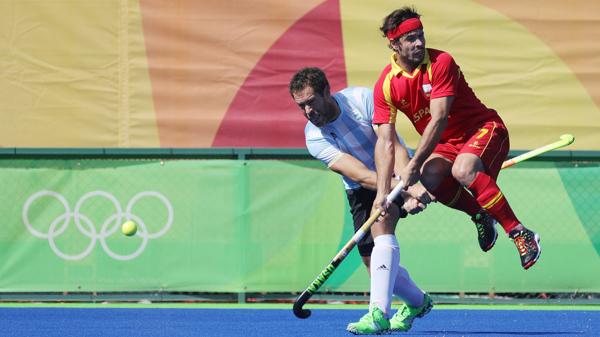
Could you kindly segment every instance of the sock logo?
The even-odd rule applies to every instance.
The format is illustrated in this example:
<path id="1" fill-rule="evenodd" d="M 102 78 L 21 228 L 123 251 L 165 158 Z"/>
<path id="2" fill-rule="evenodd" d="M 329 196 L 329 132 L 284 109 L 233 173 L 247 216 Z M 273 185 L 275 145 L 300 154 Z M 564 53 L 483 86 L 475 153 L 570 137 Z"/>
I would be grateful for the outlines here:
<path id="1" fill-rule="evenodd" d="M 387 266 L 384 264 L 383 264 L 376 269 L 378 270 L 388 270 Z"/>

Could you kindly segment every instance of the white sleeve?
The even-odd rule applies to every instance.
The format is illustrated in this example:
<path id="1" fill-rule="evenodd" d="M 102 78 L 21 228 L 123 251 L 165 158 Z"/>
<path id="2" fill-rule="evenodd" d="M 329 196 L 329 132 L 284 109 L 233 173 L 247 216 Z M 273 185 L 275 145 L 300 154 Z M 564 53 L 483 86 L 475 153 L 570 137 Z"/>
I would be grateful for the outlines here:
<path id="1" fill-rule="evenodd" d="M 321 137 L 317 137 L 313 135 L 311 138 L 307 136 L 306 141 L 306 145 L 309 152 L 316 159 L 320 160 L 324 163 L 329 167 L 338 159 L 342 156 L 343 152 L 340 151 L 335 140 L 331 137 L 321 135 Z"/>
<path id="2" fill-rule="evenodd" d="M 363 94 L 362 105 L 366 110 L 365 110 L 367 118 L 372 123 L 374 112 L 374 106 L 373 93 L 371 89 L 366 89 Z"/>

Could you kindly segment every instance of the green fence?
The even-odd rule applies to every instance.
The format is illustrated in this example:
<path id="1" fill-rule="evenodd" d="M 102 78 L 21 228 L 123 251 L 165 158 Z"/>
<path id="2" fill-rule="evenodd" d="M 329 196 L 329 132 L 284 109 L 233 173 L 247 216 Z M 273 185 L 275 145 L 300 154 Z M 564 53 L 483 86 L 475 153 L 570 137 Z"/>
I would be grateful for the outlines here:
<path id="1" fill-rule="evenodd" d="M 305 151 L 279 151 L 254 149 L 186 150 L 69 150 L 3 149 L 0 165 L 2 230 L 0 238 L 0 292 L 119 292 L 123 291 L 174 292 L 292 292 L 303 290 L 350 237 L 352 233 L 343 187 L 338 176 L 307 156 Z M 600 292 L 600 155 L 562 151 L 520 164 L 501 172 L 499 183 L 523 223 L 540 233 L 543 252 L 540 261 L 529 271 L 522 271 L 514 244 L 502 236 L 492 251 L 483 254 L 477 245 L 475 228 L 466 215 L 439 205 L 430 206 L 425 212 L 400 222 L 397 231 L 401 247 L 401 262 L 422 287 L 431 292 Z M 368 290 L 368 276 L 355 250 L 322 288 L 325 292 L 363 292 Z M 117 229 L 127 216 L 141 224 L 136 237 L 124 237 Z"/>

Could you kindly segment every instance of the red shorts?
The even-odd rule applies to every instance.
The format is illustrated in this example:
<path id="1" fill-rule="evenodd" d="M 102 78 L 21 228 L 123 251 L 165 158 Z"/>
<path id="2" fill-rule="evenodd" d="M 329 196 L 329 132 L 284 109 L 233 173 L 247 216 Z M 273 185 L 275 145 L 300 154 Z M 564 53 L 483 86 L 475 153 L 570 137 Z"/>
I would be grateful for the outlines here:
<path id="1" fill-rule="evenodd" d="M 465 133 L 459 137 L 450 139 L 442 143 L 440 143 L 434 148 L 433 152 L 444 157 L 452 162 L 454 162 L 459 154 L 466 153 L 471 153 L 477 155 L 482 161 L 488 174 L 495 179 L 496 179 L 502 165 L 508 154 L 510 146 L 508 132 L 504 124 L 496 121 L 491 121 L 484 124 L 478 128 Z"/>

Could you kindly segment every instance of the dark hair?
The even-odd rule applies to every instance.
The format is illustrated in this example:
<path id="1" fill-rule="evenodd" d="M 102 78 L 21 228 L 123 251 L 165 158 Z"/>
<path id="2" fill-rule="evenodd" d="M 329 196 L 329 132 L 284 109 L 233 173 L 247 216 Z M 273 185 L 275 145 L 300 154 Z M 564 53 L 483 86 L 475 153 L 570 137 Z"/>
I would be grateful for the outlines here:
<path id="1" fill-rule="evenodd" d="M 419 18 L 422 16 L 412 7 L 406 6 L 399 9 L 395 10 L 383 19 L 383 23 L 380 30 L 385 38 L 387 33 L 387 32 L 396 28 L 399 24 L 408 19 L 413 18 Z"/>
<path id="2" fill-rule="evenodd" d="M 299 70 L 292 78 L 289 85 L 289 91 L 292 96 L 296 92 L 300 91 L 309 86 L 313 89 L 315 93 L 324 94 L 325 90 L 329 88 L 329 83 L 325 74 L 320 68 L 314 67 L 307 67 Z"/>

